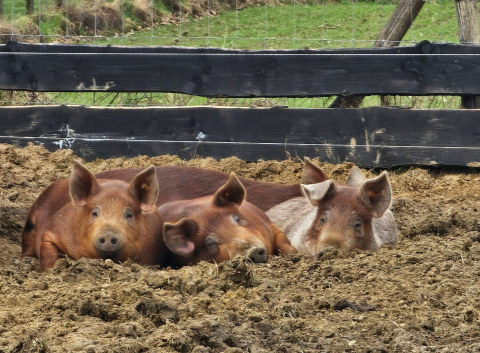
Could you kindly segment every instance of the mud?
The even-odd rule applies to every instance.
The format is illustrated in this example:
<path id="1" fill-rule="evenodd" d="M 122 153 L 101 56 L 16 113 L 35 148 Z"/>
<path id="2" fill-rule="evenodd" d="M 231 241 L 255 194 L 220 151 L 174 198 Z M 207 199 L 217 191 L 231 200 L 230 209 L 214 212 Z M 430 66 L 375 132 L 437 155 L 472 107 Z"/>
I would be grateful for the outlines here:
<path id="1" fill-rule="evenodd" d="M 376 252 L 333 253 L 319 261 L 297 256 L 271 258 L 266 264 L 255 265 L 240 257 L 219 265 L 206 263 L 177 270 L 141 266 L 133 263 L 114 264 L 110 261 L 61 259 L 52 272 L 40 273 L 37 260 L 19 261 L 21 230 L 29 205 L 50 182 L 69 175 L 74 157 L 70 150 L 51 153 L 36 145 L 22 149 L 0 144 L 0 352 L 280 352 L 475 352 L 480 350 L 480 295 L 479 291 L 480 229 L 478 213 L 480 189 L 478 170 L 447 171 L 439 169 L 403 168 L 390 171 L 395 200 L 393 209 L 402 236 L 397 247 L 384 247 Z M 110 168 L 171 164 L 191 165 L 237 173 L 242 176 L 280 183 L 291 183 L 300 181 L 302 165 L 299 160 L 247 163 L 234 158 L 218 161 L 207 159 L 183 161 L 171 155 L 151 158 L 99 160 L 85 165 L 97 172 Z M 352 165 L 329 165 L 317 162 L 334 179 L 344 181 Z"/>

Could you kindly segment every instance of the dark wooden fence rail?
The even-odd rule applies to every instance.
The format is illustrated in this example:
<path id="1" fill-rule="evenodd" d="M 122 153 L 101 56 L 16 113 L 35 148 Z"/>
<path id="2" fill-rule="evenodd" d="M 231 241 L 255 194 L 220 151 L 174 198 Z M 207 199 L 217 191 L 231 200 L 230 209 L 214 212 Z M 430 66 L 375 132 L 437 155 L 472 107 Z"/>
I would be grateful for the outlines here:
<path id="1" fill-rule="evenodd" d="M 0 142 L 23 146 L 30 142 L 40 143 L 51 149 L 70 148 L 87 160 L 120 156 L 176 154 L 183 158 L 198 156 L 226 157 L 235 156 L 246 160 L 283 159 L 289 156 L 309 156 L 335 163 L 351 161 L 363 166 L 376 167 L 411 164 L 480 165 L 480 112 L 476 110 L 418 110 L 386 108 L 333 109 L 181 107 L 171 108 L 91 108 L 75 106 L 0 107 Z M 32 45 L 11 42 L 0 47 L 0 88 L 39 91 L 139 91 L 178 92 L 207 96 L 249 97 L 285 97 L 382 94 L 423 95 L 443 94 L 448 95 L 471 94 L 480 95 L 480 47 L 424 43 L 411 47 L 317 51 L 308 50 L 286 51 L 229 51 L 221 49 L 96 47 L 52 45 Z"/>
<path id="2" fill-rule="evenodd" d="M 35 91 L 53 91 L 172 92 L 203 96 L 256 97 L 306 97 L 338 95 L 372 95 L 376 94 L 423 95 L 439 94 L 444 95 L 480 94 L 480 55 L 476 54 L 270 54 L 245 53 L 229 54 L 212 53 L 12 53 L 0 53 L 0 89 L 9 89 Z"/>
<path id="3" fill-rule="evenodd" d="M 165 108 L 90 108 L 78 106 L 48 106 L 44 107 L 17 107 L 1 109 L 0 141 L 23 146 L 31 142 L 40 143 L 51 149 L 70 148 L 78 155 L 88 160 L 109 157 L 147 155 L 176 154 L 183 158 L 191 158 L 195 156 L 212 156 L 219 158 L 234 156 L 247 160 L 268 159 L 284 159 L 290 156 L 317 156 L 325 161 L 336 163 L 351 161 L 363 166 L 378 167 L 409 164 L 430 164 L 475 165 L 480 161 L 480 114 L 474 110 L 416 110 L 385 108 L 340 109 L 246 108 L 189 107 Z"/>

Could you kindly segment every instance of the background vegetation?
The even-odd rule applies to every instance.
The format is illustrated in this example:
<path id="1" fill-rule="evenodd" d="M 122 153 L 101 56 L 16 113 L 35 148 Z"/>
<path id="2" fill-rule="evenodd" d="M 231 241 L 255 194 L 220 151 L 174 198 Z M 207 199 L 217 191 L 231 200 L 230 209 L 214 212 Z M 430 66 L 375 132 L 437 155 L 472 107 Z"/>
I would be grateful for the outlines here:
<path id="1" fill-rule="evenodd" d="M 51 42 L 85 44 L 144 45 L 156 45 L 229 48 L 234 49 L 281 49 L 363 47 L 370 47 L 391 15 L 396 5 L 396 1 L 390 0 L 283 0 L 70 0 L 63 0 L 58 7 L 58 0 L 34 0 L 34 12 L 27 16 L 25 0 L 3 0 L 3 15 L 0 24 L 0 40 L 5 42 L 11 39 L 30 42 Z M 61 93 L 55 94 L 36 94 L 20 92 L 0 92 L 0 101 L 4 104 L 26 104 L 35 102 L 101 105 L 205 105 L 261 106 L 284 105 L 292 107 L 327 107 L 334 98 L 270 99 L 212 99 L 176 94 Z M 458 28 L 454 3 L 449 0 L 429 0 L 425 5 L 404 39 L 403 45 L 410 45 L 423 40 L 458 43 Z M 459 99 L 455 97 L 389 97 L 389 105 L 429 108 L 455 108 L 459 106 Z M 380 105 L 379 97 L 370 97 L 364 101 L 363 106 Z"/>

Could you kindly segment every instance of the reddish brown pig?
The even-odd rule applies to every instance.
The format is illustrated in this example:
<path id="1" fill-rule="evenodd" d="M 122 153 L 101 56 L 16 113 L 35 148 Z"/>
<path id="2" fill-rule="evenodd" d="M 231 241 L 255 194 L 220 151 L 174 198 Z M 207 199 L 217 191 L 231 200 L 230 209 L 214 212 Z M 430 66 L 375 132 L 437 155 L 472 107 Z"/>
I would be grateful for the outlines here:
<path id="1" fill-rule="evenodd" d="M 213 196 L 208 196 L 195 199 L 170 202 L 158 207 L 165 221 L 164 230 L 164 239 L 167 246 L 171 251 L 171 255 L 167 264 L 173 267 L 178 267 L 190 264 L 196 264 L 201 261 L 209 261 L 219 263 L 232 258 L 237 255 L 247 255 L 255 262 L 265 262 L 268 255 L 289 254 L 297 253 L 296 249 L 291 246 L 287 237 L 269 219 L 261 210 L 245 200 L 246 196 L 246 190 L 233 172 L 226 183 L 217 190 Z"/>
<path id="2" fill-rule="evenodd" d="M 318 173 L 303 176 L 301 188 L 305 196 L 291 199 L 270 209 L 267 214 L 286 234 L 295 248 L 300 252 L 317 258 L 321 257 L 328 248 L 333 247 L 345 251 L 356 249 L 369 250 L 377 250 L 383 243 L 396 244 L 398 240 L 398 233 L 394 218 L 390 208 L 392 201 L 392 192 L 386 171 L 382 173 L 377 177 L 367 181 L 358 167 L 354 167 L 345 184 L 337 183 L 332 180 L 327 180 Z M 317 168 L 306 158 L 308 169 Z"/>
<path id="3" fill-rule="evenodd" d="M 161 166 L 156 168 L 157 176 L 160 192 L 157 201 L 157 205 L 159 206 L 168 202 L 180 200 L 189 200 L 214 194 L 218 188 L 227 182 L 229 178 L 228 174 L 216 171 L 192 167 L 172 166 Z M 247 200 L 265 212 L 274 206 L 295 197 L 301 197 L 302 195 L 300 184 L 286 185 L 282 185 L 254 180 L 245 178 L 239 178 L 247 191 Z M 100 178 L 124 180 L 129 183 L 133 178 L 141 169 L 135 168 L 122 169 L 106 171 L 96 174 L 96 177 Z M 304 173 L 317 174 L 317 169 L 309 170 Z"/>
<path id="4" fill-rule="evenodd" d="M 130 183 L 118 180 L 98 179 L 85 167 L 79 162 L 75 162 L 70 180 L 61 180 L 49 186 L 38 198 L 30 210 L 24 231 L 22 242 L 22 257 L 32 256 L 38 258 L 42 270 L 51 268 L 62 253 L 76 260 L 83 257 L 91 258 L 111 259 L 115 261 L 124 261 L 129 259 L 142 264 L 161 264 L 164 258 L 165 248 L 162 237 L 163 221 L 155 205 L 158 195 L 158 183 L 154 167 L 148 168 L 136 175 Z M 71 201 L 65 202 L 66 197 Z"/>

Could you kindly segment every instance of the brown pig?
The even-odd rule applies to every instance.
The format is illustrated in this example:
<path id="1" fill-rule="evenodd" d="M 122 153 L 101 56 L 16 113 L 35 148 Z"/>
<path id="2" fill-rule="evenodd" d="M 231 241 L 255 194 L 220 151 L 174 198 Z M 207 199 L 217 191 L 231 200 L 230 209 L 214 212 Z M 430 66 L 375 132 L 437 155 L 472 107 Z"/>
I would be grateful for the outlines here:
<path id="1" fill-rule="evenodd" d="M 201 261 L 207 261 L 219 263 L 232 258 L 237 255 L 245 255 L 255 262 L 265 262 L 268 255 L 289 254 L 297 253 L 296 249 L 291 246 L 287 237 L 269 219 L 260 209 L 245 200 L 246 196 L 246 190 L 233 172 L 226 183 L 217 190 L 213 196 L 208 196 L 195 199 L 170 202 L 158 207 L 165 221 L 164 228 L 164 237 L 165 243 L 171 252 L 166 264 L 175 267 L 196 264 Z"/>
<path id="2" fill-rule="evenodd" d="M 198 168 L 194 167 L 172 166 L 158 166 L 156 169 L 160 192 L 157 201 L 157 206 L 173 201 L 182 200 L 189 200 L 214 194 L 219 187 L 226 183 L 229 178 L 228 174 L 217 171 Z M 283 185 L 244 178 L 238 178 L 248 192 L 247 200 L 265 212 L 274 206 L 295 197 L 301 197 L 302 195 L 300 184 L 287 185 Z M 123 180 L 129 183 L 133 178 L 141 169 L 137 168 L 127 168 L 123 169 L 111 170 L 96 174 L 96 178 L 114 179 Z"/>
<path id="3" fill-rule="evenodd" d="M 376 250 L 383 244 L 396 244 L 398 240 L 398 233 L 395 221 L 390 209 L 392 201 L 392 192 L 386 171 L 382 173 L 377 177 L 367 181 L 358 167 L 353 168 L 345 184 L 335 182 L 327 179 L 326 175 L 307 158 L 301 187 L 304 197 L 293 198 L 268 210 L 267 215 L 285 232 L 292 244 L 301 253 L 307 254 L 313 257 L 320 258 L 328 248 L 333 247 L 345 251 L 356 249 L 367 250 Z"/>
<path id="4" fill-rule="evenodd" d="M 83 165 L 76 160 L 70 180 L 61 180 L 51 185 L 40 195 L 30 210 L 22 239 L 22 257 L 33 256 L 39 259 L 41 270 L 52 268 L 62 253 L 76 260 L 83 257 L 92 258 L 111 259 L 115 261 L 124 261 L 128 259 L 143 264 L 162 264 L 166 252 L 162 237 L 163 221 L 155 205 L 158 195 L 158 183 L 154 166 L 148 168 L 136 175 L 130 183 L 118 180 L 98 179 Z M 71 200 L 64 202 L 67 197 Z"/>

